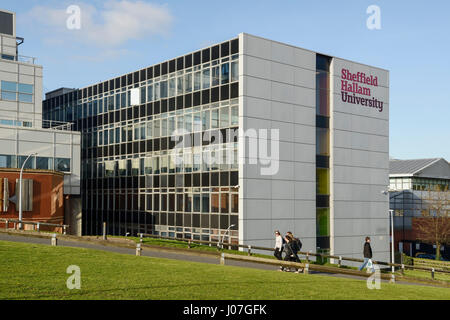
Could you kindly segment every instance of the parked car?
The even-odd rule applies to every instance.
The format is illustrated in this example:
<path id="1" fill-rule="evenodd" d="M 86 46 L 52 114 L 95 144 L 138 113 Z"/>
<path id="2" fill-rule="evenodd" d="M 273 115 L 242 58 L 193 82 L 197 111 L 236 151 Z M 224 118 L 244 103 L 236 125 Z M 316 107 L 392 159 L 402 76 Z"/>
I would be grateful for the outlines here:
<path id="1" fill-rule="evenodd" d="M 416 256 L 416 258 L 427 259 L 436 260 L 436 255 L 434 254 L 421 253 L 417 253 Z M 440 257 L 440 261 L 449 261 L 441 256 Z"/>

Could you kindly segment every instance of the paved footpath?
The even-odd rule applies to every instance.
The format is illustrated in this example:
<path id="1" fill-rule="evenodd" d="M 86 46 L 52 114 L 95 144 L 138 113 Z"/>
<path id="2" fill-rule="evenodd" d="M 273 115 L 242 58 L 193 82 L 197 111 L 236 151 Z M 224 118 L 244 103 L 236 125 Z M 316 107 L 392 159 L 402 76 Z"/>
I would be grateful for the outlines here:
<path id="1" fill-rule="evenodd" d="M 198 255 L 193 253 L 177 253 L 148 248 L 143 248 L 142 252 L 142 256 L 180 260 L 194 262 L 214 264 L 220 265 L 219 256 Z M 104 245 L 79 241 L 74 241 L 58 239 L 58 246 L 83 248 L 106 251 L 115 253 L 135 255 L 136 254 L 136 250 L 132 248 L 127 248 L 110 245 L 106 246 Z M 4 233 L 0 233 L 0 241 L 6 241 L 39 244 L 50 245 L 50 238 L 42 238 L 20 235 L 11 235 Z M 258 269 L 267 270 L 279 270 L 276 267 L 268 265 L 256 263 L 238 261 L 230 260 L 226 260 L 226 265 Z M 338 274 L 332 274 L 313 271 L 310 270 L 310 274 L 322 275 L 365 281 L 367 280 L 357 276 Z M 399 284 L 422 285 L 420 284 L 414 284 L 397 281 Z M 382 282 L 387 283 L 387 280 L 382 280 Z"/>

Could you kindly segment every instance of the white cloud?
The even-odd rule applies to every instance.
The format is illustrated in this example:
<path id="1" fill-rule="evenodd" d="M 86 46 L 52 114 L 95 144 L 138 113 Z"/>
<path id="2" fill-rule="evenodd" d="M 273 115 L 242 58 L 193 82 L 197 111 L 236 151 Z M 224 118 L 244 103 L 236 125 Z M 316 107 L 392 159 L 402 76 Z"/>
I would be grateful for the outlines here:
<path id="1" fill-rule="evenodd" d="M 88 3 L 81 2 L 68 4 L 65 7 L 57 8 L 46 6 L 36 6 L 20 18 L 22 22 L 30 24 L 34 28 L 43 27 L 47 33 L 47 38 L 53 42 L 76 41 L 100 47 L 117 47 L 122 45 L 132 39 L 142 39 L 149 36 L 156 35 L 163 35 L 167 34 L 172 24 L 173 18 L 166 5 L 157 5 L 142 1 L 114 0 L 109 0 L 104 3 L 102 8 L 100 9 Z M 79 30 L 67 28 L 67 21 L 71 15 L 65 11 L 71 5 L 77 5 L 81 10 L 81 27 Z"/>

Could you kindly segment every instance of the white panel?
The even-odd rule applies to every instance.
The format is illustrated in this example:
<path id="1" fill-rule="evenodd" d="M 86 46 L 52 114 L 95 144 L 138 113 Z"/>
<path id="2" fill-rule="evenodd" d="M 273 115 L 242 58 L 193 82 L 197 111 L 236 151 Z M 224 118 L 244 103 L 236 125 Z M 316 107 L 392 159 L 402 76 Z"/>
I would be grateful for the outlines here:
<path id="1" fill-rule="evenodd" d="M 16 139 L 16 129 L 5 127 L 0 127 L 0 139 L 5 140 L 11 140 L 15 141 Z M 6 142 L 9 143 L 13 143 L 10 141 Z"/>
<path id="2" fill-rule="evenodd" d="M 56 136 L 56 143 L 66 144 L 70 144 L 71 142 L 71 134 L 69 133 L 63 134 L 65 133 L 57 133 Z"/>
<path id="3" fill-rule="evenodd" d="M 4 139 L 0 137 L 0 153 L 2 154 L 15 155 L 16 153 L 16 145 L 15 141 L 8 140 L 4 140 Z"/>
<path id="4" fill-rule="evenodd" d="M 19 139 L 22 141 L 31 141 L 38 142 L 53 143 L 53 132 L 51 131 L 45 131 L 31 130 L 27 130 L 23 129 L 25 130 L 19 130 Z"/>
<path id="5" fill-rule="evenodd" d="M 36 156 L 47 156 L 45 157 L 51 156 L 53 147 L 52 144 L 47 143 L 31 142 L 24 141 L 20 141 L 19 144 L 19 148 L 18 153 L 21 155 L 28 155 L 33 153 L 37 153 L 38 155 Z"/>
<path id="6" fill-rule="evenodd" d="M 62 158 L 71 158 L 71 146 L 69 145 L 60 144 L 56 144 L 55 149 L 55 157 Z"/>

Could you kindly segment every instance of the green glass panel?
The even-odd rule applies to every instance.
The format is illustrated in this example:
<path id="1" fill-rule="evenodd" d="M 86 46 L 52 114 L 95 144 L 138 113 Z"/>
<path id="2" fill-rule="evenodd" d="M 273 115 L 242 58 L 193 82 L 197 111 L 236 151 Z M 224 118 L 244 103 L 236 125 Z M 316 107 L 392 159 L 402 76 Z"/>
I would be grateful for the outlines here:
<path id="1" fill-rule="evenodd" d="M 322 195 L 329 195 L 330 193 L 329 173 L 329 169 L 325 169 L 319 168 L 321 169 L 316 169 L 316 190 L 317 194 Z"/>

